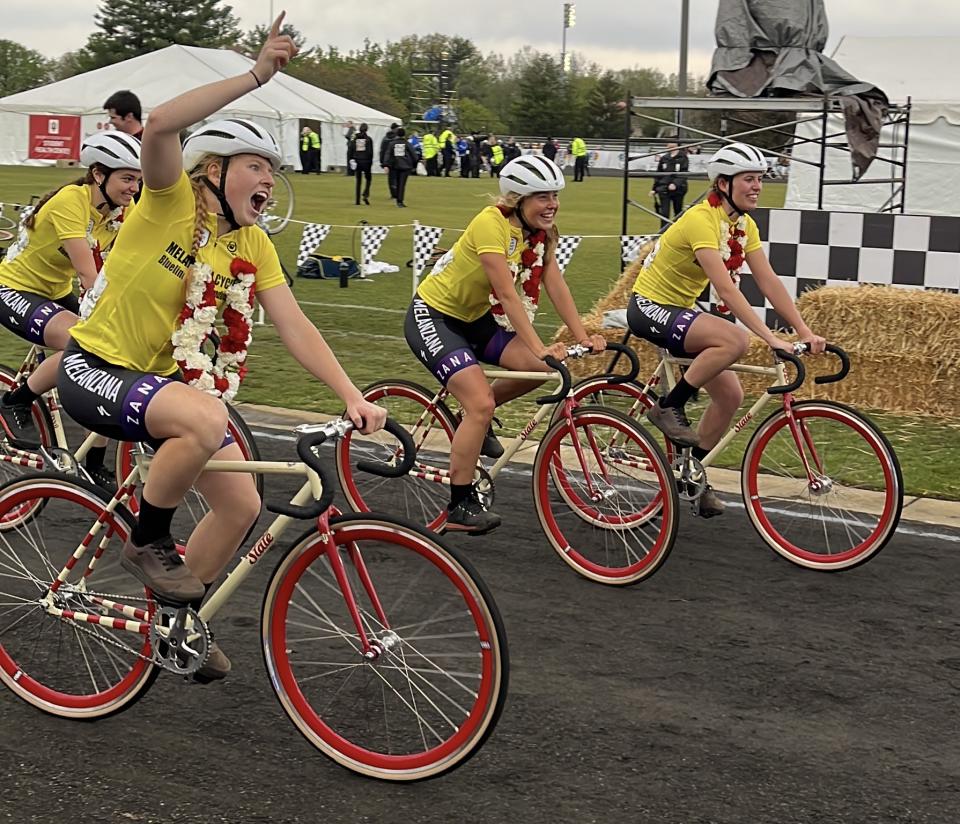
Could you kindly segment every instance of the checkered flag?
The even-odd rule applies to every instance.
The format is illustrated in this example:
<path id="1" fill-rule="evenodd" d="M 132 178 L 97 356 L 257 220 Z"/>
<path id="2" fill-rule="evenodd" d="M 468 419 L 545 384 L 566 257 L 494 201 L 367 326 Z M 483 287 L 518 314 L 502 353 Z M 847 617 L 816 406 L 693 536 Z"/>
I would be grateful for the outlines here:
<path id="1" fill-rule="evenodd" d="M 361 272 L 363 272 L 363 268 L 373 261 L 374 257 L 378 252 L 383 242 L 389 233 L 391 227 L 381 226 L 366 226 L 362 228 L 361 243 Z"/>
<path id="2" fill-rule="evenodd" d="M 650 235 L 621 235 L 620 239 L 621 245 L 621 259 L 623 264 L 626 265 L 633 262 L 638 256 L 641 248 L 645 243 L 654 237 Z"/>
<path id="3" fill-rule="evenodd" d="M 331 226 L 327 224 L 317 224 L 307 223 L 304 226 L 298 253 L 297 262 L 298 269 L 311 253 L 319 246 L 329 233 Z"/>
<path id="4" fill-rule="evenodd" d="M 572 257 L 581 242 L 582 236 L 560 236 L 555 254 L 557 263 L 563 274 Z"/>
<path id="5" fill-rule="evenodd" d="M 418 278 L 433 255 L 435 246 L 445 230 L 437 227 L 426 226 L 418 224 L 415 229 L 414 234 L 413 266 L 415 277 Z"/>

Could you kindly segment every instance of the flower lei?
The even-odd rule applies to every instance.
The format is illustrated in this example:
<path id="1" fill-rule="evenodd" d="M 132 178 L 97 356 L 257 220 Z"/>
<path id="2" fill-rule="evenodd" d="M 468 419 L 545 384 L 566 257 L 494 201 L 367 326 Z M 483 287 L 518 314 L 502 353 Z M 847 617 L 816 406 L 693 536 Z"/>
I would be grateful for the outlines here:
<path id="1" fill-rule="evenodd" d="M 185 299 L 185 305 L 178 318 L 179 326 L 170 338 L 174 347 L 173 356 L 181 369 L 185 382 L 203 391 L 228 401 L 232 400 L 246 374 L 247 349 L 252 339 L 252 321 L 256 267 L 250 262 L 240 258 L 234 258 L 229 269 L 236 280 L 227 288 L 223 320 L 227 330 L 218 343 L 213 359 L 201 350 L 201 346 L 215 331 L 217 308 L 212 266 L 198 261 L 191 265 Z"/>
<path id="2" fill-rule="evenodd" d="M 527 247 L 521 254 L 520 266 L 513 262 L 509 264 L 515 283 L 519 281 L 521 288 L 521 302 L 529 320 L 533 322 L 538 306 L 542 279 L 546 234 L 542 229 L 530 234 L 527 240 Z M 493 316 L 497 323 L 504 329 L 511 332 L 515 330 L 504 310 L 495 290 L 491 288 L 489 299 Z"/>
<path id="3" fill-rule="evenodd" d="M 720 250 L 724 264 L 735 286 L 739 287 L 740 273 L 744 260 L 744 250 L 742 241 L 746 238 L 746 215 L 741 214 L 736 222 L 729 224 L 729 231 L 727 240 Z M 712 191 L 708 197 L 708 203 L 714 207 L 720 207 L 722 203 L 721 197 Z M 722 314 L 730 314 L 731 310 L 721 301 L 715 301 L 718 312 Z"/>

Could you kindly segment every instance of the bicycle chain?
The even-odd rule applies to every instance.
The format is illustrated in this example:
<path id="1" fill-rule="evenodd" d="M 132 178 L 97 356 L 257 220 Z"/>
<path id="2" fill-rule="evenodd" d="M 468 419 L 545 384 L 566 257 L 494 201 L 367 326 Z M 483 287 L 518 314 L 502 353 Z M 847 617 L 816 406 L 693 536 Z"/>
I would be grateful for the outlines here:
<path id="1" fill-rule="evenodd" d="M 111 635 L 103 633 L 97 633 L 94 628 L 99 625 L 81 621 L 73 621 L 57 616 L 62 621 L 71 623 L 75 627 L 95 637 L 101 642 L 106 642 L 137 657 L 153 665 L 175 674 L 180 674 L 171 666 L 166 664 L 164 660 L 155 654 L 154 657 L 147 656 L 118 641 Z M 70 589 L 71 594 L 103 598 L 109 600 L 149 604 L 150 602 L 145 598 L 130 597 L 130 595 L 103 593 L 84 590 Z M 152 620 L 149 626 L 153 626 Z"/>

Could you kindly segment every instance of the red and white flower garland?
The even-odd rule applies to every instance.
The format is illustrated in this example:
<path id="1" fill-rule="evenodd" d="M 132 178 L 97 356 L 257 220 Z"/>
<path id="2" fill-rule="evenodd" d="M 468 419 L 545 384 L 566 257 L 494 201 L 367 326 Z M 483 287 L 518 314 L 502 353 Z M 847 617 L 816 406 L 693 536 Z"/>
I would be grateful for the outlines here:
<path id="1" fill-rule="evenodd" d="M 743 243 L 746 237 L 746 215 L 741 213 L 736 222 L 730 223 L 727 240 L 722 246 L 720 250 L 725 266 L 735 286 L 739 287 L 741 269 L 745 259 Z M 722 204 L 721 197 L 712 191 L 708 197 L 710 205 L 719 208 Z M 715 301 L 718 312 L 722 314 L 730 314 L 730 309 L 720 300 Z"/>
<path id="2" fill-rule="evenodd" d="M 242 258 L 234 258 L 229 269 L 236 280 L 227 288 L 223 320 L 227 330 L 221 337 L 213 359 L 200 349 L 203 344 L 215 331 L 217 307 L 212 267 L 198 261 L 191 265 L 185 299 L 185 305 L 178 318 L 179 324 L 171 339 L 174 347 L 173 355 L 178 364 L 187 383 L 226 401 L 232 400 L 246 374 L 247 349 L 252 339 L 252 322 L 256 266 Z"/>
<path id="3" fill-rule="evenodd" d="M 527 240 L 527 248 L 523 250 L 519 266 L 515 263 L 509 263 L 515 283 L 519 282 L 521 290 L 520 295 L 522 304 L 529 320 L 533 322 L 538 306 L 542 279 L 546 234 L 544 230 L 538 230 L 530 235 Z M 495 290 L 491 288 L 489 299 L 493 316 L 497 323 L 507 331 L 516 331 L 506 314 Z"/>

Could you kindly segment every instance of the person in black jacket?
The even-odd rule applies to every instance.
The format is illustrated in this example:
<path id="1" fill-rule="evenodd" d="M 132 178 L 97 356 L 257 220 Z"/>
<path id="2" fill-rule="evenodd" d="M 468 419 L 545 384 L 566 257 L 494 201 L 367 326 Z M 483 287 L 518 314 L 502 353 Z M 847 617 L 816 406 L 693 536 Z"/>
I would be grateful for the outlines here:
<path id="1" fill-rule="evenodd" d="M 398 124 L 394 123 L 386 133 L 381 141 L 379 149 L 379 161 L 381 166 L 387 173 L 387 179 L 391 199 L 396 199 L 396 180 L 394 172 L 387 162 L 388 156 L 388 149 L 395 136 Z"/>
<path id="2" fill-rule="evenodd" d="M 388 168 L 395 178 L 395 185 L 396 199 L 398 207 L 406 207 L 404 200 L 407 179 L 417 163 L 417 156 L 407 140 L 404 129 L 400 127 L 395 130 L 395 136 L 387 146 L 386 159 Z"/>
<path id="3" fill-rule="evenodd" d="M 667 146 L 667 151 L 662 154 L 658 162 L 657 173 L 651 194 L 655 199 L 656 212 L 661 216 L 660 234 L 664 232 L 671 224 L 669 219 L 672 206 L 674 220 L 679 217 L 683 209 L 683 202 L 687 189 L 687 178 L 682 174 L 688 171 L 689 163 L 686 151 L 680 149 L 676 142 L 669 142 Z"/>
<path id="4" fill-rule="evenodd" d="M 368 124 L 361 123 L 358 131 L 353 134 L 348 146 L 348 166 L 355 175 L 355 204 L 360 206 L 361 192 L 361 177 L 365 178 L 365 185 L 362 195 L 365 204 L 370 205 L 369 197 L 372 177 L 371 173 L 373 157 L 373 149 L 372 140 L 368 133 Z"/>
<path id="5" fill-rule="evenodd" d="M 552 137 L 548 136 L 542 148 L 542 152 L 545 157 L 554 162 L 559 147 Z"/>

